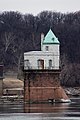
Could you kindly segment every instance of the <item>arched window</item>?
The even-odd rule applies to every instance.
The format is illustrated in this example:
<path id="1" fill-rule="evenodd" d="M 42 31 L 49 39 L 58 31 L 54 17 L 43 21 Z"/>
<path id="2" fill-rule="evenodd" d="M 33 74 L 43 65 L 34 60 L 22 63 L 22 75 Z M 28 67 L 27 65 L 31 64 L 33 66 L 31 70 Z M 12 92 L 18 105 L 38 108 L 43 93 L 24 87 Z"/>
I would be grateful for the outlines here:
<path id="1" fill-rule="evenodd" d="M 37 62 L 38 64 L 38 69 L 44 69 L 44 60 L 40 59 L 39 58 Z"/>
<path id="2" fill-rule="evenodd" d="M 52 60 L 50 58 L 49 63 L 49 68 L 52 68 Z"/>
<path id="3" fill-rule="evenodd" d="M 28 59 L 24 61 L 24 65 L 25 69 L 29 69 L 30 68 L 30 64 Z"/>

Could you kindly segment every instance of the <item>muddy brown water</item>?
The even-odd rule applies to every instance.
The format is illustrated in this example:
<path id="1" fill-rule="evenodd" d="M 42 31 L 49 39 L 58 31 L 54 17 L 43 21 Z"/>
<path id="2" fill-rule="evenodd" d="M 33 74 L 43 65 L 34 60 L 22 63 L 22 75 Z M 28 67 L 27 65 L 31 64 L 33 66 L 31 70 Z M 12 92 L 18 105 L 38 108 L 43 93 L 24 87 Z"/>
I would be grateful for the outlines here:
<path id="1" fill-rule="evenodd" d="M 77 98 L 71 98 L 71 101 L 73 102 L 69 103 L 55 103 L 51 104 L 51 103 L 46 104 L 48 103 L 44 104 L 24 104 L 24 102 L 20 103 L 4 103 L 2 104 L 1 102 L 0 107 L 0 120 L 5 120 L 6 117 L 6 120 L 17 120 L 17 119 L 21 120 L 25 119 L 23 120 L 60 120 L 58 119 L 63 120 L 80 120 L 80 97 Z"/>

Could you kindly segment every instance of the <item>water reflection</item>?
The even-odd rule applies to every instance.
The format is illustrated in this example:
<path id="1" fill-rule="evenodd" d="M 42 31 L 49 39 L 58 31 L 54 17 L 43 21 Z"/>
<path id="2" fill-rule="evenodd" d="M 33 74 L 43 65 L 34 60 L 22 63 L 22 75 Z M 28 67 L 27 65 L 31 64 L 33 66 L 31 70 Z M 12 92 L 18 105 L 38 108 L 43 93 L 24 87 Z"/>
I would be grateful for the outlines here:
<path id="1" fill-rule="evenodd" d="M 18 104 L 12 103 L 2 103 L 4 104 L 0 104 L 0 114 L 3 113 L 23 113 L 24 111 L 24 104 L 22 104 L 16 103 Z"/>
<path id="2" fill-rule="evenodd" d="M 24 102 L 20 103 L 10 102 L 12 103 L 0 103 L 0 115 L 6 113 L 11 113 L 9 114 L 14 113 L 24 113 L 29 114 L 27 113 L 33 114 L 31 113 L 35 114 L 34 113 L 38 114 L 42 113 L 42 116 L 45 117 L 51 117 L 49 118 L 54 117 L 80 117 L 80 98 L 72 98 L 71 101 L 72 99 L 72 103 L 55 103 L 51 104 L 51 103 L 46 104 L 48 103 L 44 104 L 24 104 Z"/>
<path id="3" fill-rule="evenodd" d="M 56 103 L 52 104 L 48 103 L 50 104 L 25 104 L 24 108 L 24 112 L 29 113 L 52 113 L 59 112 L 57 113 L 61 112 L 59 113 L 66 111 L 69 107 L 69 103 Z"/>

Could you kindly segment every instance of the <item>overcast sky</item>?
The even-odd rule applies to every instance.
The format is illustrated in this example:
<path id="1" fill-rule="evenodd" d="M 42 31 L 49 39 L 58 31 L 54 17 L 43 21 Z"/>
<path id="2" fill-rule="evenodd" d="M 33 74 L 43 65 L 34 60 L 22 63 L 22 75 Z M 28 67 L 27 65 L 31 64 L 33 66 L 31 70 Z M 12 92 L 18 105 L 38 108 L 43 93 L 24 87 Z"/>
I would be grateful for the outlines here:
<path id="1" fill-rule="evenodd" d="M 33 13 L 31 14 L 36 15 L 42 11 L 47 10 L 55 11 L 60 12 L 66 13 L 67 12 L 72 12 L 79 11 L 80 9 L 80 0 L 0 0 L 0 12 L 7 11 L 18 11 L 25 14 L 26 13 Z"/>

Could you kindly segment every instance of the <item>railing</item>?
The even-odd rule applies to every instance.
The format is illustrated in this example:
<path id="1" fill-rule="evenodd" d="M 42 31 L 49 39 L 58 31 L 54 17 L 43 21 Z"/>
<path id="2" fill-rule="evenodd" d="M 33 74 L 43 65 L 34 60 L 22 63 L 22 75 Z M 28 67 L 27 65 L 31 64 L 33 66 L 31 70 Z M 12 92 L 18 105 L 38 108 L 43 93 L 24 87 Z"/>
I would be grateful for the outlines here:
<path id="1" fill-rule="evenodd" d="M 60 69 L 60 67 L 56 66 L 46 67 L 42 68 L 41 66 L 24 66 L 24 70 L 26 70 L 30 69 L 28 70 L 33 69 Z"/>

